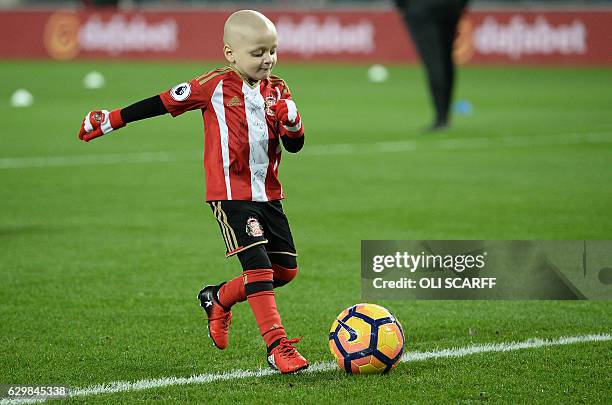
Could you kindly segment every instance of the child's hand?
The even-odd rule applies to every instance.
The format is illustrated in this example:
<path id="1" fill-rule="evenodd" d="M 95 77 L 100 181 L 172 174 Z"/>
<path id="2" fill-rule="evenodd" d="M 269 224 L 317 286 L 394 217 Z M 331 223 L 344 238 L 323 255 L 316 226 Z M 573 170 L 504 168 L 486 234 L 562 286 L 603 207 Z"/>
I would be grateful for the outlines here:
<path id="1" fill-rule="evenodd" d="M 88 142 L 93 139 L 125 126 L 120 113 L 120 109 L 117 109 L 110 112 L 106 110 L 99 110 L 91 111 L 85 116 L 78 135 L 81 140 Z"/>
<path id="2" fill-rule="evenodd" d="M 302 123 L 294 101 L 289 99 L 279 99 L 276 104 L 271 106 L 271 109 L 274 113 L 276 118 L 283 126 L 288 136 L 292 138 L 297 138 L 303 136 L 304 134 Z"/>

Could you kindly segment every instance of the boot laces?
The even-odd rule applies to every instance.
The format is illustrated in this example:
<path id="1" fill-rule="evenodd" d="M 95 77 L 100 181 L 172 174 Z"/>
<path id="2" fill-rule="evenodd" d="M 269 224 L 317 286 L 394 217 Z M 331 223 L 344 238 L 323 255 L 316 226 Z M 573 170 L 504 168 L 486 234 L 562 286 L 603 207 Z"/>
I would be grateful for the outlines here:
<path id="1" fill-rule="evenodd" d="M 296 349 L 293 345 L 299 342 L 303 337 L 299 337 L 301 338 L 283 339 L 279 344 L 278 352 L 281 356 L 286 357 L 292 357 L 298 354 L 297 350 Z"/>
<path id="2" fill-rule="evenodd" d="M 217 315 L 208 319 L 210 323 L 210 321 L 221 320 L 224 330 L 228 331 L 231 324 L 232 318 L 232 313 L 221 310 L 220 309 L 221 314 Z"/>

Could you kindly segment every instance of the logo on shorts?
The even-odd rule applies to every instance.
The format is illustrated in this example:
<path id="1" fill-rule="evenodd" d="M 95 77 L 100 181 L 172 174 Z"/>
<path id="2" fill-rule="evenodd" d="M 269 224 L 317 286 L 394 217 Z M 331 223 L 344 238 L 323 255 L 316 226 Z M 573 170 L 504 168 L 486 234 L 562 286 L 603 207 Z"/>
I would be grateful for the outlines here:
<path id="1" fill-rule="evenodd" d="M 170 93 L 172 98 L 176 101 L 183 101 L 187 99 L 190 95 L 191 93 L 191 87 L 190 83 L 185 82 L 177 85 L 171 89 Z"/>
<path id="2" fill-rule="evenodd" d="M 254 237 L 258 237 L 263 236 L 263 229 L 257 219 L 251 217 L 247 219 L 246 228 L 246 233 L 250 236 Z"/>

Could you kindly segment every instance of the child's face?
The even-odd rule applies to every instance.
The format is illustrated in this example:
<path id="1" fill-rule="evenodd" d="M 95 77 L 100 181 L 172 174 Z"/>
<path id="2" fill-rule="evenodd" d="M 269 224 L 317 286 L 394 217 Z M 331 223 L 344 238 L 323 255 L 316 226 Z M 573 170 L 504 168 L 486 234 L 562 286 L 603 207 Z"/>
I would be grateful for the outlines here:
<path id="1" fill-rule="evenodd" d="M 271 30 L 265 30 L 253 36 L 240 41 L 231 48 L 226 45 L 225 55 L 229 62 L 233 64 L 239 71 L 249 79 L 254 82 L 268 78 L 277 61 L 277 50 L 278 42 L 276 32 Z"/>

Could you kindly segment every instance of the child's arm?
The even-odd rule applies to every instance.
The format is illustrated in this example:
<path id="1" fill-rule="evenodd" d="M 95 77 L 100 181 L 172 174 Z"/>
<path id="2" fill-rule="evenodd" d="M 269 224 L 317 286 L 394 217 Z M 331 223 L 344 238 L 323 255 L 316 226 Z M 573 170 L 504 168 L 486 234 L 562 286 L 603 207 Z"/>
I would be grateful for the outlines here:
<path id="1" fill-rule="evenodd" d="M 290 99 L 281 99 L 274 105 L 270 107 L 274 112 L 277 119 L 281 124 L 282 128 L 281 133 L 281 140 L 287 152 L 296 153 L 301 150 L 304 144 L 304 128 L 298 111 L 294 101 Z"/>
<path id="2" fill-rule="evenodd" d="M 297 153 L 303 148 L 304 144 L 304 136 L 303 136 L 296 138 L 290 138 L 289 136 L 283 135 L 282 134 L 281 139 L 283 146 L 288 152 L 293 153 Z"/>
<path id="3" fill-rule="evenodd" d="M 187 111 L 206 108 L 211 96 L 210 90 L 201 85 L 197 78 L 189 82 L 183 82 L 160 94 L 140 101 L 122 109 L 117 109 L 112 111 L 102 110 L 91 111 L 85 116 L 79 132 L 79 139 L 87 142 L 91 140 L 123 127 L 128 123 L 169 113 L 173 116 L 177 116 Z"/>
<path id="4" fill-rule="evenodd" d="M 159 95 L 157 95 L 140 101 L 122 109 L 117 109 L 110 112 L 106 110 L 98 110 L 89 112 L 86 116 L 81 126 L 79 133 L 79 138 L 84 141 L 88 142 L 91 140 L 123 127 L 128 123 L 165 114 L 168 112 Z"/>

